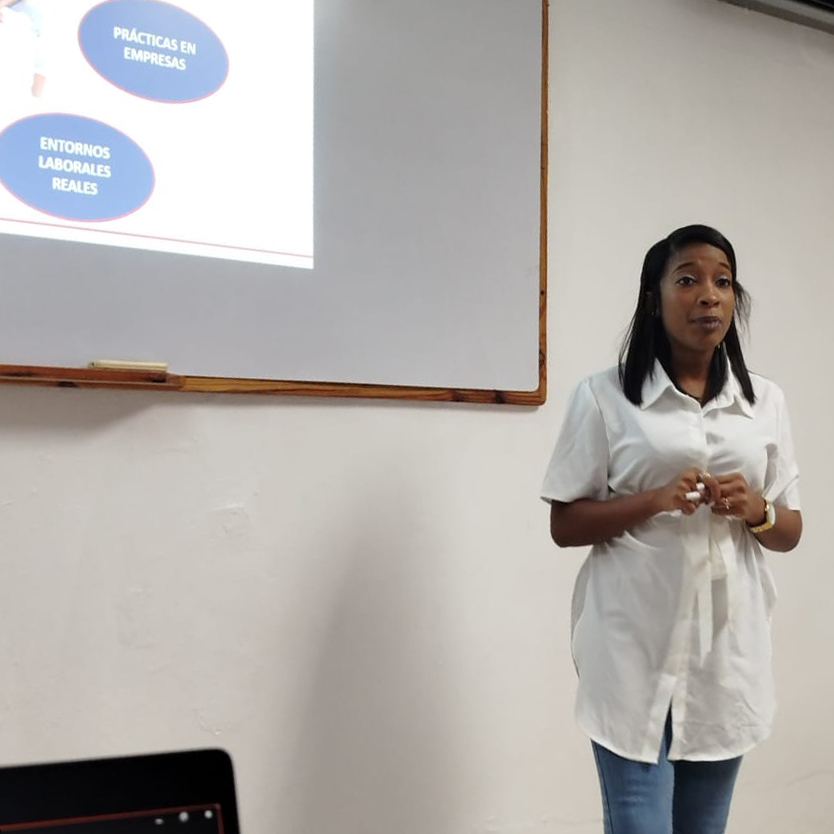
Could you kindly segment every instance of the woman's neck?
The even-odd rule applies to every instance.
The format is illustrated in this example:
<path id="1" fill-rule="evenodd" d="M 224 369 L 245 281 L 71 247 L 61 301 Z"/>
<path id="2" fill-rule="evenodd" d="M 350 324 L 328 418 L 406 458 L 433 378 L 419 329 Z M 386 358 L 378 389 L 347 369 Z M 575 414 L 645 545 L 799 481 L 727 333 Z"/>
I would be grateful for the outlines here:
<path id="1" fill-rule="evenodd" d="M 671 357 L 671 367 L 677 387 L 685 393 L 703 403 L 707 395 L 710 372 L 713 354 L 706 355 L 702 353 L 684 354 L 679 353 Z"/>

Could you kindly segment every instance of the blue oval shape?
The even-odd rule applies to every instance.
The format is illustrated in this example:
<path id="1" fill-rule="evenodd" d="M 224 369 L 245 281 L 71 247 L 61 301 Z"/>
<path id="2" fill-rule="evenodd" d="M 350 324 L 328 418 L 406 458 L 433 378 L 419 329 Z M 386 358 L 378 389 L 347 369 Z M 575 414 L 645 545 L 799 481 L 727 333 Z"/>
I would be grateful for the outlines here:
<path id="1" fill-rule="evenodd" d="M 86 58 L 94 69 L 120 89 L 140 97 L 163 102 L 180 103 L 198 100 L 214 93 L 224 82 L 228 73 L 229 63 L 224 46 L 212 30 L 201 21 L 181 8 L 158 0 L 108 0 L 88 11 L 79 27 L 79 43 Z"/>
<path id="2" fill-rule="evenodd" d="M 148 200 L 154 188 L 155 180 L 152 164 L 142 149 L 126 135 L 106 124 L 87 118 L 65 114 L 45 114 L 27 118 L 12 124 L 0 134 L 0 180 L 10 192 L 23 202 L 43 212 L 60 218 L 84 221 L 112 220 L 134 212 Z"/>

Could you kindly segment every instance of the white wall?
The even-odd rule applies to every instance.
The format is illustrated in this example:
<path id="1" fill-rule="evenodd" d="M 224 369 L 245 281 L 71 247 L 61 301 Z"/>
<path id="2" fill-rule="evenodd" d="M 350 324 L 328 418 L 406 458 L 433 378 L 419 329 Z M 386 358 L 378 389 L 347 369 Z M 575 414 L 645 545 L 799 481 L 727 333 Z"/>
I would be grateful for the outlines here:
<path id="1" fill-rule="evenodd" d="M 550 398 L 542 409 L 188 396 L 7 387 L 0 392 L 0 536 L 0 763 L 35 761 L 201 746 L 224 746 L 235 759 L 245 834 L 587 834 L 600 831 L 596 782 L 588 745 L 571 721 L 574 680 L 567 640 L 569 595 L 582 552 L 558 552 L 548 541 L 546 507 L 535 497 L 569 389 L 580 376 L 611 363 L 635 296 L 640 260 L 648 245 L 679 224 L 701 220 L 721 227 L 738 246 L 741 276 L 755 299 L 750 365 L 781 382 L 789 397 L 802 469 L 806 532 L 799 550 L 772 559 L 782 593 L 774 631 L 781 710 L 774 738 L 749 756 L 741 775 L 731 832 L 825 834 L 834 810 L 834 671 L 831 666 L 833 565 L 823 541 L 830 514 L 831 337 L 834 192 L 834 38 L 710 0 L 554 0 L 552 33 L 550 311 Z"/>

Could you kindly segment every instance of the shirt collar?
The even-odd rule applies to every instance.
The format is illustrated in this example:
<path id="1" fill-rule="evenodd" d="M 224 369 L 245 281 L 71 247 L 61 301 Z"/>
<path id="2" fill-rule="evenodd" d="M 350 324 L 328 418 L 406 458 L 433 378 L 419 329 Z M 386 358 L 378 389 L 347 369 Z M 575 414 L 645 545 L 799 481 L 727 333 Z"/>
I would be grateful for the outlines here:
<path id="1" fill-rule="evenodd" d="M 659 360 L 656 360 L 652 370 L 645 380 L 643 386 L 641 408 L 644 410 L 651 406 L 668 390 L 676 390 L 674 385 Z"/>
<path id="2" fill-rule="evenodd" d="M 726 381 L 722 389 L 717 396 L 704 406 L 705 412 L 718 408 L 727 408 L 735 406 L 748 418 L 753 418 L 754 414 L 751 405 L 744 396 L 742 389 L 734 373 L 730 370 Z M 644 410 L 650 407 L 666 392 L 670 390 L 681 396 L 686 396 L 677 389 L 660 362 L 656 360 L 652 374 L 646 378 L 643 387 L 643 395 L 641 407 Z"/>

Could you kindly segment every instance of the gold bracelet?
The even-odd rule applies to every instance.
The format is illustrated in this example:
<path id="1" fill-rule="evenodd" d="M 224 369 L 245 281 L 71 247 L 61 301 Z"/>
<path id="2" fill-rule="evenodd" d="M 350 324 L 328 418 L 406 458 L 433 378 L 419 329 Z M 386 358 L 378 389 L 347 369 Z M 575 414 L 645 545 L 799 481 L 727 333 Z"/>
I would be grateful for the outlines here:
<path id="1" fill-rule="evenodd" d="M 748 522 L 748 527 L 752 533 L 756 534 L 767 531 L 775 526 L 776 520 L 776 511 L 775 506 L 762 496 L 765 506 L 765 513 L 762 522 L 751 526 Z"/>

